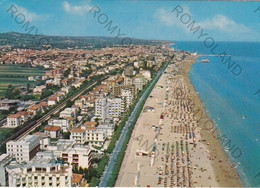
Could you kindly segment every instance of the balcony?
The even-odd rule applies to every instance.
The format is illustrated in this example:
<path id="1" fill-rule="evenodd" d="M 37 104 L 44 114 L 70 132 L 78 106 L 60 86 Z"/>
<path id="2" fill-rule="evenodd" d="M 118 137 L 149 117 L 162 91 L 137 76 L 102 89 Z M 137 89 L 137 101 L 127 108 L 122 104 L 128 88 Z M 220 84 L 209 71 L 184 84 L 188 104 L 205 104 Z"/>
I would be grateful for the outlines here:
<path id="1" fill-rule="evenodd" d="M 73 158 L 78 158 L 78 155 L 77 154 L 73 154 Z"/>
<path id="2" fill-rule="evenodd" d="M 62 156 L 63 158 L 66 157 L 67 159 L 68 155 L 69 154 L 64 154 L 63 152 Z"/>

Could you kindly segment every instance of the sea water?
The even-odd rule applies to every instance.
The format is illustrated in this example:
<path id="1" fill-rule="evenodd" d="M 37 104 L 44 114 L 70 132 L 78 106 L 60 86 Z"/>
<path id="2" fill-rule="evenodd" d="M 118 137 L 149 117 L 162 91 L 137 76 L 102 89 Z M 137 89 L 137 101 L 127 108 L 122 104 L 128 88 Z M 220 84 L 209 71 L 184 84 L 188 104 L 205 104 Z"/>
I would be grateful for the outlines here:
<path id="1" fill-rule="evenodd" d="M 222 145 L 230 160 L 236 168 L 236 170 L 245 186 L 260 186 L 260 91 L 257 95 L 256 93 L 260 88 L 260 43 L 246 42 L 215 42 L 218 46 L 213 53 L 220 53 L 224 52 L 231 55 L 231 62 L 230 66 L 234 63 L 233 67 L 227 67 L 229 63 L 223 64 L 230 57 L 212 56 L 202 56 L 196 59 L 196 62 L 191 67 L 189 74 L 190 78 L 202 101 L 208 114 L 214 122 L 220 136 L 228 138 L 225 141 L 221 140 Z M 211 49 L 205 47 L 202 42 L 177 42 L 177 48 L 187 51 L 196 52 L 199 54 L 212 54 Z M 236 75 L 232 71 L 235 65 L 240 65 L 242 72 Z M 203 63 L 200 59 L 208 59 L 211 63 Z"/>

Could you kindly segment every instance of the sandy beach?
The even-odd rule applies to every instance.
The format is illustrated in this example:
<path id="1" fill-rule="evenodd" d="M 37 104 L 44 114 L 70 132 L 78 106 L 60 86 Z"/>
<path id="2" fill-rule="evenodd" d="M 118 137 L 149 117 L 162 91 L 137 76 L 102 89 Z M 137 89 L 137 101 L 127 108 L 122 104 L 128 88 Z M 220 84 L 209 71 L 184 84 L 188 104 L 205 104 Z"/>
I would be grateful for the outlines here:
<path id="1" fill-rule="evenodd" d="M 145 103 L 144 108 L 138 119 L 129 142 L 116 184 L 115 186 L 125 187 L 126 186 L 139 186 L 143 187 L 147 186 L 158 187 L 185 187 L 197 187 L 201 186 L 206 187 L 210 186 L 219 187 L 242 187 L 243 185 L 216 137 L 212 135 L 211 130 L 206 130 L 204 127 L 205 122 L 209 120 L 197 93 L 190 81 L 188 74 L 191 65 L 196 56 L 189 56 L 178 65 L 170 64 L 165 71 L 155 86 Z M 196 109 L 200 109 L 200 113 L 194 113 Z M 150 110 L 143 110 L 148 106 Z M 204 118 L 200 118 L 202 112 Z"/>

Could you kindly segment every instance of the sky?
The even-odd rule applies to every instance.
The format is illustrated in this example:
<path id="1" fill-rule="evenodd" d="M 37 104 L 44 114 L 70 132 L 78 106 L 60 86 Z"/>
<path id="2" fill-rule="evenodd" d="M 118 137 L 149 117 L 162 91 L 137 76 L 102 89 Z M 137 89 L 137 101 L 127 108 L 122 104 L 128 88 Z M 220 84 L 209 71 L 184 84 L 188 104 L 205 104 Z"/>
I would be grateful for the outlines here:
<path id="1" fill-rule="evenodd" d="M 256 2 L 241 2 L 233 1 L 229 2 L 217 1 L 212 2 L 206 1 L 195 2 L 189 1 L 150 1 L 126 0 L 122 1 L 94 0 L 90 1 L 78 0 L 22 0 L 0 0 L 0 33 L 13 31 L 14 32 L 27 33 L 31 30 L 27 29 L 25 23 L 30 22 L 28 26 L 35 27 L 30 33 L 33 34 L 38 34 L 62 36 L 106 36 L 115 37 L 119 35 L 122 37 L 132 37 L 144 39 L 166 40 L 179 41 L 204 41 L 206 36 L 199 38 L 201 32 L 202 32 L 216 41 L 260 41 L 260 3 Z M 194 22 L 193 28 L 200 27 L 196 32 L 190 31 L 193 20 Z M 111 22 L 110 31 L 108 31 L 109 22 Z M 118 26 L 113 32 L 113 26 Z"/>

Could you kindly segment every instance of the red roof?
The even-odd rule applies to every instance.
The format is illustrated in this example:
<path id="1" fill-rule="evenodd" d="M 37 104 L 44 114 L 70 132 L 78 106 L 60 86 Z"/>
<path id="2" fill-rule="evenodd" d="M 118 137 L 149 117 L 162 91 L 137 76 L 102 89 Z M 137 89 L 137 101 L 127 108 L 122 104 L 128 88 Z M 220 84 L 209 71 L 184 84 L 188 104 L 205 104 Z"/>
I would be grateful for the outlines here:
<path id="1" fill-rule="evenodd" d="M 88 121 L 84 123 L 84 125 L 89 126 L 96 126 L 97 124 L 97 122 L 93 121 Z"/>
<path id="2" fill-rule="evenodd" d="M 71 132 L 75 132 L 82 133 L 86 130 L 79 128 L 75 128 L 71 130 Z"/>
<path id="3" fill-rule="evenodd" d="M 61 128 L 58 126 L 49 126 L 51 127 L 46 127 L 45 130 L 48 131 L 57 131 Z"/>
<path id="4" fill-rule="evenodd" d="M 44 106 L 48 106 L 48 103 L 46 102 L 42 102 L 40 103 L 39 104 L 39 105 Z"/>
<path id="5" fill-rule="evenodd" d="M 15 114 L 9 115 L 8 118 L 16 118 L 20 117 L 24 115 L 25 115 L 29 114 L 25 111 L 20 111 L 22 112 L 19 112 Z"/>
<path id="6" fill-rule="evenodd" d="M 52 96 L 47 99 L 50 101 L 57 101 L 57 96 Z"/>

